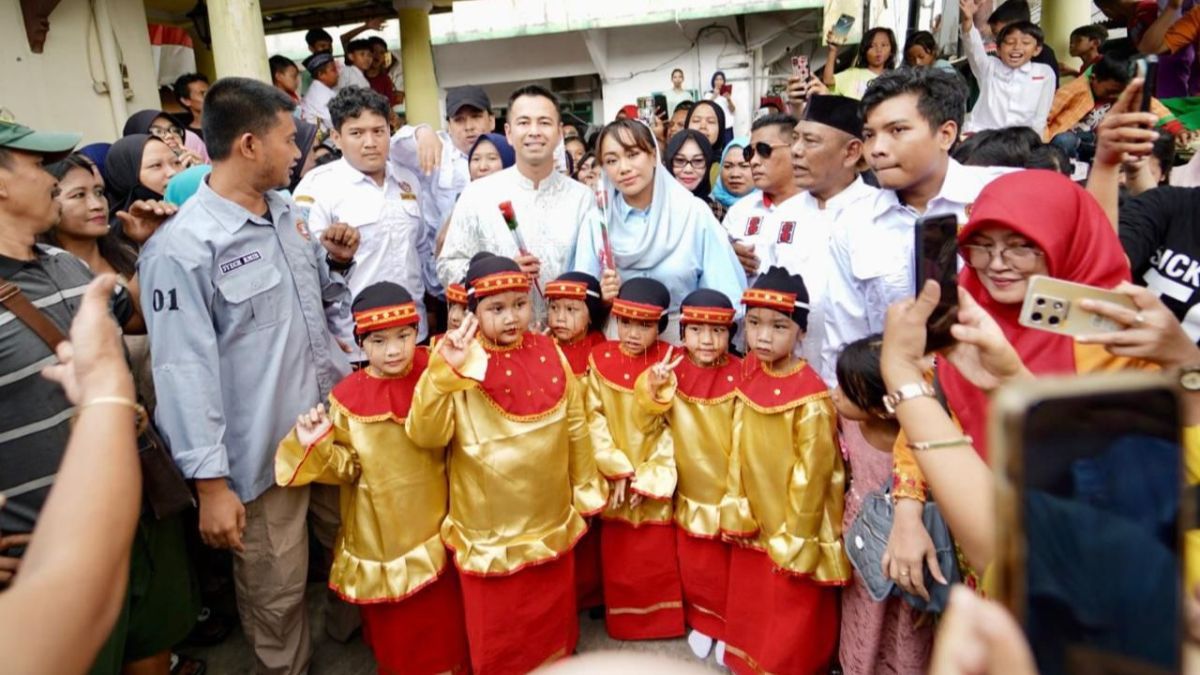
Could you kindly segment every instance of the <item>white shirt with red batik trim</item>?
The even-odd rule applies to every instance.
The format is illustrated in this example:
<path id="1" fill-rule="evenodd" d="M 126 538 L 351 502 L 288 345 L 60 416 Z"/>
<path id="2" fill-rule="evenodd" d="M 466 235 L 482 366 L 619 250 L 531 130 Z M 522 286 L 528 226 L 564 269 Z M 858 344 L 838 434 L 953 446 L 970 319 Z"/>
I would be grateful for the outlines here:
<path id="1" fill-rule="evenodd" d="M 834 268 L 829 244 L 845 209 L 875 199 L 879 190 L 866 184 L 860 176 L 844 190 L 827 201 L 824 209 L 819 206 L 816 198 L 806 191 L 786 201 L 765 217 L 756 236 L 750 240 L 761 261 L 759 271 L 764 272 L 772 266 L 778 266 L 802 277 L 809 296 L 810 309 L 807 332 L 802 345 L 802 355 L 831 388 L 836 386 L 836 354 L 830 355 L 825 347 L 825 329 L 827 287 Z"/>
<path id="2" fill-rule="evenodd" d="M 774 203 L 765 193 L 759 191 L 736 202 L 728 209 L 722 222 L 722 226 L 727 232 L 732 241 L 751 240 L 758 235 L 767 216 L 782 205 Z M 794 195 L 789 201 L 796 199 L 799 195 Z"/>

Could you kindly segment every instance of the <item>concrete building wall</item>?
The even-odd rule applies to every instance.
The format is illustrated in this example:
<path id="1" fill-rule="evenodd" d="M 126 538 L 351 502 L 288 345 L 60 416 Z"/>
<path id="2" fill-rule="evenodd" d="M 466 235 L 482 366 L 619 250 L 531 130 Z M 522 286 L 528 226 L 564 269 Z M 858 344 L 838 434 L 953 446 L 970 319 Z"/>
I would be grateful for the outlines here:
<path id="1" fill-rule="evenodd" d="M 39 129 L 83 132 L 85 143 L 115 140 L 125 120 L 114 120 L 107 94 L 97 94 L 93 84 L 105 82 L 105 70 L 100 51 L 98 35 L 88 2 L 76 0 L 60 3 L 50 17 L 50 29 L 43 54 L 34 54 L 29 50 L 18 0 L 0 0 L 0 62 L 6 66 L 0 69 L 0 107 L 11 111 L 18 121 Z M 108 0 L 116 42 L 127 70 L 128 86 L 132 91 L 132 98 L 126 101 L 128 112 L 159 107 L 154 61 L 149 41 L 145 11 L 141 2 Z"/>

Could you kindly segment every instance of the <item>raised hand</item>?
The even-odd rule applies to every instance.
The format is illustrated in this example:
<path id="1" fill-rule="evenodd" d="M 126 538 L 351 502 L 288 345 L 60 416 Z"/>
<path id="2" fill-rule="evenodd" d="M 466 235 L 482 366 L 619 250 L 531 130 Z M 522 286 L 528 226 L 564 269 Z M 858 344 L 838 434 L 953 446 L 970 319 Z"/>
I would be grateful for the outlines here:
<path id="1" fill-rule="evenodd" d="M 1132 81 L 1121 94 L 1101 121 L 1096 130 L 1096 151 L 1094 161 L 1096 165 L 1117 166 L 1123 162 L 1150 155 L 1153 149 L 1153 144 L 1160 133 L 1152 129 L 1158 120 L 1158 116 L 1150 112 L 1142 112 L 1138 109 L 1144 80 L 1139 78 Z"/>
<path id="2" fill-rule="evenodd" d="M 959 300 L 958 323 L 951 327 L 951 334 L 958 342 L 945 354 L 948 359 L 970 382 L 984 391 L 991 391 L 1012 379 L 1028 377 L 1032 378 L 1016 351 L 993 318 L 974 299 L 966 290 L 959 288 Z"/>
<path id="3" fill-rule="evenodd" d="M 648 371 L 648 381 L 652 391 L 657 395 L 670 381 L 671 373 L 682 361 L 685 355 L 681 355 L 672 360 L 674 346 L 669 346 L 662 360 L 651 366 Z"/>
<path id="4" fill-rule="evenodd" d="M 456 329 L 447 333 L 439 343 L 439 352 L 449 365 L 453 368 L 460 369 L 465 362 L 469 345 L 474 338 L 479 326 L 478 318 L 472 312 L 466 312 L 461 325 Z"/>
<path id="5" fill-rule="evenodd" d="M 165 220 L 177 212 L 178 208 L 164 201 L 154 200 L 139 200 L 131 203 L 127 210 L 118 211 L 116 215 L 122 224 L 122 229 L 128 237 L 139 245 L 145 243 Z"/>
<path id="6" fill-rule="evenodd" d="M 420 127 L 416 133 L 418 162 L 421 170 L 426 176 L 430 175 L 439 168 L 443 149 L 443 144 L 436 132 L 427 127 Z"/>
<path id="7" fill-rule="evenodd" d="M 1108 318 L 1120 325 L 1122 329 L 1111 332 L 1079 337 L 1078 342 L 1103 345 L 1111 353 L 1118 356 L 1141 358 L 1158 364 L 1167 369 L 1200 364 L 1200 349 L 1186 333 L 1176 317 L 1152 290 L 1125 282 L 1115 289 L 1129 296 L 1138 309 L 1132 310 L 1109 302 L 1087 299 L 1081 301 L 1082 308 Z"/>
<path id="8" fill-rule="evenodd" d="M 319 404 L 307 412 L 299 415 L 296 425 L 296 432 L 298 440 L 304 447 L 308 447 L 319 441 L 333 426 L 323 404 Z"/>
<path id="9" fill-rule="evenodd" d="M 360 237 L 356 228 L 345 223 L 339 222 L 331 225 L 322 232 L 320 239 L 330 258 L 336 262 L 345 264 L 352 261 L 360 243 Z"/>
<path id="10" fill-rule="evenodd" d="M 616 270 L 612 269 L 605 269 L 602 274 L 600 279 L 601 291 L 601 297 L 604 303 L 611 304 L 619 293 L 621 282 L 620 276 Z"/>
<path id="11" fill-rule="evenodd" d="M 979 8 L 979 0 L 959 0 L 960 16 L 960 24 L 964 30 L 969 29 L 973 23 L 974 17 Z"/>

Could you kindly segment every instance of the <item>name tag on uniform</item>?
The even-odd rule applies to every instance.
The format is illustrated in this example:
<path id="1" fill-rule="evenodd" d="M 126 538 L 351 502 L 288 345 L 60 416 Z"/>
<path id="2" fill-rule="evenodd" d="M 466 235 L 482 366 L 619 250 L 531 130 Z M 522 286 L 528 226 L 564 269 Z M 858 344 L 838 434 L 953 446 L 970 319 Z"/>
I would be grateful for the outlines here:
<path id="1" fill-rule="evenodd" d="M 227 274 L 248 264 L 262 259 L 261 254 L 257 251 L 253 251 L 237 258 L 232 259 L 219 263 L 219 269 L 223 274 Z"/>
<path id="2" fill-rule="evenodd" d="M 402 200 L 416 200 L 417 196 L 411 192 L 404 192 L 400 194 Z"/>

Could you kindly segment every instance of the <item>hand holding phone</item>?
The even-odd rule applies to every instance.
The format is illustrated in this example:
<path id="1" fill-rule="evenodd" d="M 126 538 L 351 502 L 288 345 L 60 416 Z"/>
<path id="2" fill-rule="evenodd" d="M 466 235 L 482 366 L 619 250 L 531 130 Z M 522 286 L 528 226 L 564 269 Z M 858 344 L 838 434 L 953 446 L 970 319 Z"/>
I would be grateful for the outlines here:
<path id="1" fill-rule="evenodd" d="M 1142 90 L 1139 111 L 1148 113 L 1151 109 L 1151 102 L 1157 87 L 1158 55 L 1150 55 L 1137 61 L 1137 77 L 1143 78 L 1143 86 Z"/>
<path id="2" fill-rule="evenodd" d="M 827 41 L 832 45 L 841 46 L 845 44 L 849 34 L 855 22 L 855 17 L 848 14 L 842 14 L 835 23 L 831 29 Z"/>
<path id="3" fill-rule="evenodd" d="M 1022 326 L 1065 335 L 1076 336 L 1092 335 L 1114 332 L 1123 329 L 1121 325 L 1100 313 L 1086 309 L 1082 301 L 1086 299 L 1105 301 L 1122 308 L 1136 311 L 1136 306 L 1127 295 L 1117 292 L 1039 275 L 1035 275 L 1029 278 L 1026 294 L 1018 320 Z"/>

